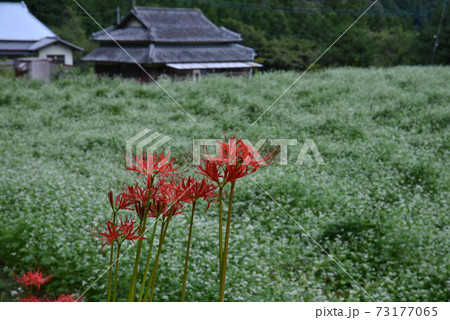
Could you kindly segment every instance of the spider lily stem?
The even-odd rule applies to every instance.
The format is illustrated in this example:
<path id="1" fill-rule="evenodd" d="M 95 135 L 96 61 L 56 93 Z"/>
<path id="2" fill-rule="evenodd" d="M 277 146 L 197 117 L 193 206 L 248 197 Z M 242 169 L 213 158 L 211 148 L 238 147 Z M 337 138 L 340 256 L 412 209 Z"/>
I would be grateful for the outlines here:
<path id="1" fill-rule="evenodd" d="M 190 222 L 189 233 L 187 245 L 185 262 L 183 280 L 182 290 L 181 297 L 181 301 L 184 302 L 185 298 L 185 293 L 187 276 L 188 268 L 189 256 L 191 239 L 193 227 L 195 209 L 196 205 L 196 200 L 193 200 L 192 206 L 192 210 Z"/>
<path id="2" fill-rule="evenodd" d="M 113 300 L 114 303 L 116 300 L 116 294 L 118 278 L 118 268 L 119 264 L 120 252 L 122 242 L 119 242 L 118 245 L 117 249 L 117 253 L 115 263 L 115 268 L 114 283 Z"/>
<path id="3" fill-rule="evenodd" d="M 141 284 L 140 292 L 138 302 L 142 301 L 142 298 L 144 293 L 146 280 L 149 268 L 151 257 L 154 240 L 158 219 L 157 217 L 154 223 L 154 226 L 152 234 L 152 237 L 150 242 L 150 246 L 148 254 L 143 277 Z"/>
<path id="4" fill-rule="evenodd" d="M 110 255 L 109 272 L 108 285 L 107 298 L 107 302 L 110 302 L 111 300 L 111 291 L 112 281 L 113 263 L 114 247 L 114 243 L 111 243 L 110 248 Z"/>
<path id="5" fill-rule="evenodd" d="M 127 302 L 133 302 L 135 298 L 135 293 L 137 280 L 139 263 L 140 255 L 142 247 L 143 239 L 139 239 L 137 242 L 137 248 L 134 268 L 130 287 Z M 150 181 L 150 184 L 148 198 L 146 204 L 145 210 L 143 216 L 141 220 L 141 225 L 139 231 L 139 235 L 141 236 L 144 234 L 146 225 L 147 216 L 150 208 L 151 196 L 151 190 L 153 183 L 154 178 L 152 177 Z"/>
<path id="6" fill-rule="evenodd" d="M 107 302 L 109 302 L 111 301 L 111 297 L 112 277 L 112 271 L 114 251 L 114 243 L 111 243 L 110 256 L 109 272 L 108 285 L 107 298 Z M 113 210 L 111 220 L 112 218 L 114 225 L 116 221 L 116 216 L 117 212 L 116 210 Z"/>
<path id="7" fill-rule="evenodd" d="M 223 186 L 220 186 L 219 189 L 218 193 L 219 209 L 219 277 L 221 277 L 222 271 L 222 267 L 223 247 L 223 201 L 222 203 Z"/>
<path id="8" fill-rule="evenodd" d="M 237 181 L 232 181 L 231 184 L 230 195 L 229 199 L 226 230 L 225 239 L 224 249 L 223 254 L 221 271 L 220 280 L 220 297 L 219 301 L 222 302 L 224 301 L 225 282 L 226 278 L 227 257 L 228 253 L 229 239 L 231 224 L 232 202 L 233 202 L 234 190 L 236 182 Z"/>
<path id="9" fill-rule="evenodd" d="M 151 275 L 148 282 L 144 297 L 142 301 L 147 301 L 149 293 L 150 295 L 150 302 L 151 300 L 152 302 L 153 295 L 156 279 L 156 275 L 158 264 L 159 258 L 161 253 L 164 240 L 168 225 L 170 221 L 174 209 L 173 208 L 169 216 L 166 220 L 163 220 L 161 228 L 160 237 L 158 246 L 158 250 L 156 255 Z M 151 295 L 150 293 L 150 289 L 151 291 Z"/>
<path id="10" fill-rule="evenodd" d="M 159 257 L 158 255 L 158 260 L 156 260 L 156 263 L 154 269 L 152 284 L 152 290 L 150 294 L 150 302 L 154 301 L 153 300 L 153 295 L 155 291 L 156 279 L 156 273 L 158 270 L 158 265 Z M 161 241 L 161 249 L 164 242 L 165 237 L 166 239 L 167 228 L 169 227 L 169 223 L 172 218 L 173 210 L 172 211 L 168 219 L 167 220 L 165 228 L 163 237 Z M 158 252 L 161 253 L 161 250 Z"/>

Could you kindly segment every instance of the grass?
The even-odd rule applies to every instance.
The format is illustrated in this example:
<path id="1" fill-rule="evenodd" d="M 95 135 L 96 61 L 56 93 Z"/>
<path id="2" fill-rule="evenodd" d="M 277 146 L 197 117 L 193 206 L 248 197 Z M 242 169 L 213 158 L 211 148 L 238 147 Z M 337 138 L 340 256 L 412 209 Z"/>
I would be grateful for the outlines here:
<path id="1" fill-rule="evenodd" d="M 52 294 L 82 292 L 106 269 L 108 257 L 89 236 L 91 220 L 109 216 L 107 192 L 126 177 L 122 155 L 126 140 L 145 128 L 171 136 L 171 151 L 189 150 L 193 138 L 218 138 L 237 129 L 242 137 L 299 139 L 299 145 L 289 147 L 289 165 L 271 167 L 253 176 L 305 230 L 336 258 L 350 275 L 377 301 L 444 301 L 450 299 L 447 283 L 448 277 L 449 175 L 450 67 L 397 67 L 388 69 L 336 69 L 307 74 L 260 119 L 252 127 L 252 123 L 299 75 L 293 72 L 258 74 L 250 81 L 244 78 L 208 77 L 199 83 L 177 82 L 162 78 L 161 83 L 198 122 L 199 127 L 156 86 L 119 79 L 98 79 L 94 76 L 68 76 L 49 83 L 0 78 L 0 235 L 3 275 L 40 266 L 55 274 L 55 279 L 46 289 Z M 372 300 L 249 178 L 237 185 L 227 277 L 226 299 L 236 301 L 368 301 Z M 196 214 L 186 300 L 213 301 L 218 299 L 217 252 L 217 209 Z M 155 296 L 157 301 L 178 301 L 180 297 L 184 254 L 187 239 L 188 215 L 175 218 L 167 236 Z M 294 166 L 304 139 L 313 139 L 327 166 L 308 165 Z M 122 258 L 118 300 L 125 300 L 134 256 L 134 247 Z M 103 276 L 86 294 L 87 301 L 105 300 L 107 276 Z M 3 284 L 0 288 L 10 288 L 12 284 Z"/>

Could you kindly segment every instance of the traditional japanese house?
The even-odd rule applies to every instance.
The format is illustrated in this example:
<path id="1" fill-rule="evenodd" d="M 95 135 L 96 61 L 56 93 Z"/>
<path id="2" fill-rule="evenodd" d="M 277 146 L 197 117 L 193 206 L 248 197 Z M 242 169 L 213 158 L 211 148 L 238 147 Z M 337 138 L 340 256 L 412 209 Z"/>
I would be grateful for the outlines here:
<path id="1" fill-rule="evenodd" d="M 162 74 L 192 77 L 194 81 L 200 78 L 204 73 L 222 72 L 247 75 L 251 76 L 253 68 L 262 67 L 254 62 L 255 54 L 253 49 L 239 44 L 242 40 L 240 35 L 224 27 L 218 27 L 203 15 L 199 9 L 135 7 L 116 26 L 112 26 L 93 34 L 92 40 L 98 42 L 100 46 L 84 57 L 83 61 L 94 62 L 96 74 L 119 75 L 138 78 L 144 81 L 152 81 L 148 74 L 155 79 Z"/>

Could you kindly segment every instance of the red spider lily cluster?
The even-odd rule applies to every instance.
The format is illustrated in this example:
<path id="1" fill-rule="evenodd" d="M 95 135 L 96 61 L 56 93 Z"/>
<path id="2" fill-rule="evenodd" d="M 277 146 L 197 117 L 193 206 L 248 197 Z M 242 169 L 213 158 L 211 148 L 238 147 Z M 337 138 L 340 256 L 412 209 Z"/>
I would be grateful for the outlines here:
<path id="1" fill-rule="evenodd" d="M 217 184 L 219 187 L 224 186 L 228 183 L 237 181 L 237 180 L 257 171 L 260 168 L 266 167 L 275 163 L 279 152 L 279 148 L 270 148 L 267 144 L 262 146 L 263 152 L 258 152 L 249 144 L 244 143 L 242 139 L 231 138 L 228 144 L 219 141 L 219 155 L 215 157 L 210 156 L 205 149 L 201 156 L 201 165 L 197 165 L 198 172 Z"/>
<path id="2" fill-rule="evenodd" d="M 29 295 L 26 296 L 19 299 L 20 302 L 75 302 L 82 299 L 75 300 L 72 295 L 61 294 L 59 297 L 55 298 L 56 297 L 50 298 L 52 297 L 41 296 L 39 292 L 42 286 L 48 283 L 53 279 L 52 275 L 45 276 L 43 270 L 36 269 L 36 270 L 27 272 L 21 275 L 22 276 L 13 275 L 13 279 L 26 289 L 29 289 Z"/>
<path id="3" fill-rule="evenodd" d="M 121 243 L 126 240 L 131 240 L 134 244 L 134 240 L 145 239 L 145 237 L 139 234 L 139 230 L 140 226 L 136 225 L 136 221 L 133 220 L 128 217 L 124 219 L 119 219 L 119 222 L 115 224 L 108 220 L 106 227 L 103 231 L 97 231 L 93 236 L 103 243 L 101 249 L 102 251 L 105 245 L 110 245 L 114 242 Z"/>
<path id="4" fill-rule="evenodd" d="M 130 185 L 124 184 L 115 198 L 112 190 L 107 194 L 112 211 L 110 219 L 105 222 L 102 228 L 90 230 L 95 239 L 101 242 L 101 250 L 109 246 L 110 260 L 107 301 L 116 301 L 117 295 L 118 270 L 121 248 L 126 239 L 136 244 L 136 255 L 127 301 L 153 301 L 154 291 L 156 283 L 158 266 L 165 238 L 172 218 L 186 211 L 187 206 L 191 207 L 189 231 L 181 294 L 181 300 L 184 301 L 191 239 L 197 200 L 207 201 L 207 211 L 213 198 L 219 203 L 219 261 L 221 289 L 220 300 L 223 301 L 225 283 L 226 265 L 230 227 L 231 210 L 236 181 L 243 177 L 275 162 L 278 154 L 278 149 L 263 148 L 264 152 L 259 153 L 242 140 L 233 138 L 227 143 L 220 143 L 219 157 L 212 157 L 204 150 L 194 175 L 187 175 L 187 157 L 171 157 L 169 153 L 154 154 L 146 153 L 127 158 L 127 169 L 136 179 L 136 183 Z M 224 194 L 229 194 L 229 207 L 225 237 L 223 242 L 222 205 Z M 157 233 L 159 237 L 158 248 L 153 250 L 154 239 Z M 144 246 L 149 247 L 142 265 L 140 260 L 144 254 Z M 142 278 L 138 281 L 138 274 L 142 274 Z M 135 213 L 134 217 L 130 217 L 131 211 Z M 230 189 L 224 190 L 230 183 Z M 138 271 L 143 267 L 143 272 Z"/>
<path id="5" fill-rule="evenodd" d="M 234 137 L 230 139 L 228 144 L 219 141 L 220 147 L 218 157 L 213 157 L 208 154 L 207 150 L 203 150 L 200 160 L 200 165 L 196 165 L 197 172 L 216 184 L 218 191 L 219 213 L 219 264 L 220 292 L 219 301 L 224 301 L 227 260 L 231 226 L 232 206 L 236 183 L 240 179 L 262 168 L 266 167 L 275 163 L 279 154 L 279 148 L 272 148 L 267 142 L 258 149 L 262 151 L 255 150 L 250 143 L 246 143 L 241 139 L 237 139 Z M 225 236 L 223 233 L 223 207 L 222 203 L 223 199 L 224 191 L 229 183 L 230 187 L 228 201 L 228 208 L 226 221 Z"/>
<path id="6" fill-rule="evenodd" d="M 44 272 L 38 269 L 34 271 L 29 271 L 21 276 L 13 275 L 13 279 L 23 286 L 28 289 L 30 287 L 35 286 L 39 291 L 41 287 L 41 286 L 49 282 L 52 278 L 52 276 L 44 276 Z"/>

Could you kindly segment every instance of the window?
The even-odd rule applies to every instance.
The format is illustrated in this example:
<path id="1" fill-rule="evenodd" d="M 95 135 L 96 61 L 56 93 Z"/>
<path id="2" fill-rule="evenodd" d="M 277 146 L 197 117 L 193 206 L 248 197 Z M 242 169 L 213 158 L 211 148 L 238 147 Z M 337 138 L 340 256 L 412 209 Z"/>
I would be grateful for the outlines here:
<path id="1" fill-rule="evenodd" d="M 65 56 L 63 55 L 47 55 L 47 58 L 52 60 L 54 62 L 64 64 L 65 62 Z"/>

